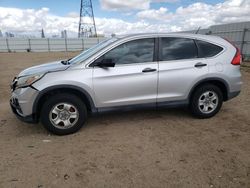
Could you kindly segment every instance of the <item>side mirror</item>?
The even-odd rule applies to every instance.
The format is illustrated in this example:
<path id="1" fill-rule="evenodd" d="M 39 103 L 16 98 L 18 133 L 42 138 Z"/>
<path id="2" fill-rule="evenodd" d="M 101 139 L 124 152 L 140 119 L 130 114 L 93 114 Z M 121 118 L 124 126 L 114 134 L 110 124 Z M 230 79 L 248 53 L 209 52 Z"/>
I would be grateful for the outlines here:
<path id="1" fill-rule="evenodd" d="M 112 59 L 105 59 L 101 60 L 101 61 L 96 63 L 95 66 L 101 67 L 102 68 L 111 67 L 115 67 L 115 64 Z"/>

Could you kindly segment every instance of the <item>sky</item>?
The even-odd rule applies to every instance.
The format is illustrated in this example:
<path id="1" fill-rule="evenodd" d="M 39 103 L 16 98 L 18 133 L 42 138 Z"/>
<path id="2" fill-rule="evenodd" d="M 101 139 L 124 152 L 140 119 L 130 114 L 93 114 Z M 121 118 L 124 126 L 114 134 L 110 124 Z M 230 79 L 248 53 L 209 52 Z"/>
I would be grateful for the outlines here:
<path id="1" fill-rule="evenodd" d="M 195 30 L 199 27 L 206 28 L 213 25 L 244 21 L 250 21 L 250 0 L 205 0 L 201 1 L 189 0 L 92 0 L 97 30 L 99 34 L 111 35 L 113 33 L 118 34 L 122 34 L 146 32 L 171 32 L 189 30 Z M 38 35 L 43 27 L 46 36 L 59 35 L 62 30 L 67 30 L 69 37 L 77 37 L 79 18 L 80 4 L 80 0 L 0 0 L 0 30 L 3 32 L 9 31 L 21 35 Z"/>

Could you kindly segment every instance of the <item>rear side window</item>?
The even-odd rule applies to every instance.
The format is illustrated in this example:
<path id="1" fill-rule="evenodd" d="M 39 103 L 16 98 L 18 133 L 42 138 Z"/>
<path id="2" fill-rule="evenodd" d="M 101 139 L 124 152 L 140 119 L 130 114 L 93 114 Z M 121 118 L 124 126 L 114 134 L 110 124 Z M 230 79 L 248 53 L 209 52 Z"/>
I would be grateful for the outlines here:
<path id="1" fill-rule="evenodd" d="M 182 38 L 172 37 L 161 38 L 160 58 L 161 61 L 168 61 L 173 60 L 188 59 L 197 58 L 198 56 L 198 52 L 197 48 L 193 39 Z"/>
<path id="2" fill-rule="evenodd" d="M 196 43 L 199 49 L 199 57 L 202 58 L 212 57 L 216 55 L 222 51 L 223 49 L 222 47 L 212 44 L 211 43 L 199 40 L 196 40 Z"/>

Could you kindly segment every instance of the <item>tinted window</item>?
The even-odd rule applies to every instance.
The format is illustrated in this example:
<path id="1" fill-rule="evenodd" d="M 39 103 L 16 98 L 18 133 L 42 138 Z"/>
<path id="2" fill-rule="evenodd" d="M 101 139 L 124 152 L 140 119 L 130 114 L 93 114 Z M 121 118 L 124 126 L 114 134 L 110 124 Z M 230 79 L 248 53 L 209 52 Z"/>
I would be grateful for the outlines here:
<path id="1" fill-rule="evenodd" d="M 213 44 L 199 40 L 196 40 L 197 45 L 199 49 L 199 57 L 203 58 L 207 57 L 211 57 L 214 56 L 219 53 L 223 50 L 223 48 Z"/>
<path id="2" fill-rule="evenodd" d="M 127 64 L 136 63 L 153 62 L 154 46 L 154 39 L 138 39 L 140 40 L 136 40 L 125 43 L 113 49 L 107 53 L 105 54 L 103 58 L 108 59 L 112 59 L 114 63 L 119 64 Z"/>
<path id="3" fill-rule="evenodd" d="M 190 39 L 182 38 L 166 37 L 168 38 L 162 38 L 161 41 L 161 60 L 164 61 L 174 60 L 187 59 L 196 58 L 198 55 L 197 48 L 195 44 L 194 40 Z"/>

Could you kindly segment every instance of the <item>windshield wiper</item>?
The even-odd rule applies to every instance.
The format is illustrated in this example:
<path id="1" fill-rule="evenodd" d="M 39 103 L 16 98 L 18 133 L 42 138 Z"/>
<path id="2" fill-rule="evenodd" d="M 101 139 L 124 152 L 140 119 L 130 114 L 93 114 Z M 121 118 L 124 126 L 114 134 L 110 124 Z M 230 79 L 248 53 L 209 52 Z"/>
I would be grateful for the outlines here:
<path id="1" fill-rule="evenodd" d="M 71 58 L 67 60 L 62 60 L 61 63 L 65 65 L 68 65 L 70 60 L 73 58 Z"/>

